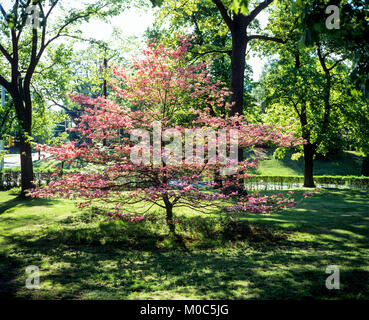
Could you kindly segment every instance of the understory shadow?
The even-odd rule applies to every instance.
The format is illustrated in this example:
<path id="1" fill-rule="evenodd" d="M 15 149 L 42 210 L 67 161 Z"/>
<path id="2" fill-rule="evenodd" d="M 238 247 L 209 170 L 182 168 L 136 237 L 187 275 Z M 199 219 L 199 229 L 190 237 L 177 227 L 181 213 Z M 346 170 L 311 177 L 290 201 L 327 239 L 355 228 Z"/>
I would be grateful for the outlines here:
<path id="1" fill-rule="evenodd" d="M 41 282 L 51 283 L 47 290 L 37 292 L 27 291 L 22 283 L 8 285 L 6 297 L 69 299 L 91 298 L 95 299 L 132 299 L 139 295 L 148 299 L 162 298 L 169 299 L 188 296 L 193 298 L 206 299 L 324 299 L 328 298 L 339 299 L 369 298 L 368 286 L 369 272 L 363 269 L 364 261 L 358 261 L 349 257 L 335 256 L 328 258 L 318 252 L 305 256 L 295 252 L 280 254 L 273 252 L 249 252 L 235 251 L 230 255 L 213 252 L 181 252 L 158 250 L 147 251 L 123 249 L 116 246 L 76 246 L 56 245 L 42 246 L 36 242 L 26 246 L 22 243 L 24 253 L 30 255 L 33 265 L 42 265 L 42 257 L 47 256 L 48 264 L 58 266 L 51 269 L 41 267 Z M 325 286 L 326 275 L 325 268 L 331 264 L 357 266 L 341 273 L 341 290 L 328 290 Z M 13 276 L 23 272 L 26 266 L 16 263 L 17 271 L 13 271 Z M 8 284 L 13 281 L 8 278 Z"/>
<path id="2" fill-rule="evenodd" d="M 6 274 L 6 279 L 0 281 L 6 289 L 0 296 L 34 299 L 198 299 L 369 299 L 369 272 L 367 264 L 369 256 L 369 222 L 368 197 L 363 192 L 353 191 L 347 196 L 336 190 L 315 196 L 315 206 L 308 201 L 295 210 L 286 211 L 279 214 L 263 217 L 261 225 L 248 221 L 254 228 L 255 239 L 250 237 L 230 239 L 224 246 L 178 250 L 180 246 L 161 249 L 158 244 L 169 239 L 164 236 L 144 228 L 131 229 L 108 223 L 102 227 L 80 228 L 68 231 L 64 228 L 47 232 L 38 239 L 28 239 L 21 235 L 7 237 L 7 241 L 15 248 L 9 256 L 0 256 L 0 275 Z M 41 282 L 45 284 L 45 289 L 30 292 L 24 287 L 25 269 L 30 264 L 40 266 Z M 340 290 L 328 290 L 325 283 L 328 276 L 325 269 L 332 264 L 340 267 Z M 327 201 L 328 197 L 334 197 L 335 203 Z M 108 234 L 111 242 L 104 242 Z M 187 244 L 185 238 L 177 239 Z M 355 200 L 355 206 L 348 207 Z M 282 232 L 278 239 L 278 230 Z"/>
<path id="3" fill-rule="evenodd" d="M 32 207 L 35 206 L 50 206 L 54 205 L 57 201 L 53 201 L 45 199 L 30 199 L 32 198 L 23 199 L 20 195 L 7 201 L 3 202 L 0 203 L 0 215 L 9 210 L 18 206 Z"/>

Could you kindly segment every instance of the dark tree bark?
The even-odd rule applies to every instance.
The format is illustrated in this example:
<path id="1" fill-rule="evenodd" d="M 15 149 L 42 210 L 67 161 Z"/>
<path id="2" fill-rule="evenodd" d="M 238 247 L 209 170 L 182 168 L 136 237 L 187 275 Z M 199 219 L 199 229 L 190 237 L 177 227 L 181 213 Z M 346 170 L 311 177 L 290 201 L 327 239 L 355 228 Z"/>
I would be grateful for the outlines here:
<path id="1" fill-rule="evenodd" d="M 34 180 L 33 164 L 32 159 L 32 154 L 31 145 L 27 142 L 25 141 L 24 137 L 21 136 L 20 140 L 21 168 L 21 173 L 22 191 L 21 196 L 24 198 L 26 195 L 26 190 L 33 188 L 34 188 L 33 180 Z"/>
<path id="2" fill-rule="evenodd" d="M 309 143 L 307 143 L 304 147 L 304 187 L 312 188 L 316 188 L 315 187 L 313 176 L 314 158 L 315 150 L 314 152 L 314 147 Z"/>
<path id="3" fill-rule="evenodd" d="M 22 129 L 19 133 L 20 137 L 20 149 L 21 171 L 21 197 L 24 198 L 26 197 L 26 191 L 35 187 L 33 183 L 34 179 L 33 163 L 32 158 L 32 149 L 29 138 L 32 134 L 31 128 L 32 124 L 32 104 L 30 99 L 30 95 L 26 94 L 22 94 L 19 90 L 20 86 L 16 87 L 12 86 L 11 94 L 13 98 L 14 105 L 16 110 L 18 121 Z"/>
<path id="4" fill-rule="evenodd" d="M 221 0 L 212 0 L 218 9 L 224 21 L 228 27 L 231 33 L 232 39 L 231 64 L 231 82 L 230 87 L 232 95 L 230 101 L 234 103 L 229 111 L 229 116 L 233 116 L 237 114 L 242 115 L 244 110 L 244 76 L 246 64 L 245 57 L 246 59 L 246 52 L 248 44 L 251 40 L 257 39 L 282 43 L 284 43 L 284 40 L 263 35 L 248 35 L 247 28 L 256 18 L 260 12 L 267 8 L 274 0 L 267 0 L 263 1 L 252 10 L 249 15 L 244 15 L 241 13 L 235 13 L 231 16 Z M 238 155 L 238 161 L 244 161 L 243 149 L 239 148 Z"/>
<path id="5" fill-rule="evenodd" d="M 106 100 L 107 97 L 107 81 L 105 77 L 105 75 L 104 74 L 103 87 L 103 95 Z M 107 67 L 108 61 L 105 57 L 103 63 L 104 70 L 102 71 L 105 73 L 107 71 Z M 103 142 L 103 146 L 107 146 L 107 139 L 103 139 L 102 144 Z"/>
<path id="6" fill-rule="evenodd" d="M 236 114 L 243 114 L 244 77 L 245 67 L 245 57 L 248 43 L 252 40 L 257 39 L 282 43 L 284 43 L 283 39 L 278 39 L 273 37 L 269 37 L 264 35 L 247 35 L 247 27 L 255 20 L 259 13 L 269 6 L 274 0 L 266 0 L 262 2 L 251 11 L 249 15 L 243 15 L 242 13 L 234 14 L 232 18 L 221 0 L 212 0 L 218 9 L 224 21 L 227 25 L 231 33 L 232 39 L 231 68 L 231 88 L 232 95 L 231 99 L 234 103 L 228 115 L 232 116 Z"/>
<path id="7" fill-rule="evenodd" d="M 233 27 L 231 32 L 232 36 L 232 44 L 231 67 L 231 90 L 232 94 L 231 99 L 234 104 L 229 113 L 230 116 L 234 116 L 236 113 L 243 114 L 244 78 L 245 68 L 246 64 L 245 59 L 247 44 L 246 31 L 245 16 L 239 15 L 235 15 L 233 22 Z"/>
<path id="8" fill-rule="evenodd" d="M 166 221 L 170 231 L 170 233 L 174 234 L 175 232 L 175 226 L 173 218 L 173 205 L 166 196 L 164 199 L 164 200 L 166 211 Z"/>
<path id="9" fill-rule="evenodd" d="M 364 159 L 362 164 L 362 168 L 361 173 L 363 176 L 369 176 L 369 155 L 367 155 Z"/>
<path id="10" fill-rule="evenodd" d="M 301 108 L 299 112 L 296 102 L 294 105 L 294 107 L 299 117 L 300 123 L 302 130 L 302 137 L 308 142 L 303 146 L 304 158 L 304 187 L 315 188 L 313 173 L 314 163 L 314 158 L 316 150 L 315 146 L 310 142 L 311 134 L 308 124 L 307 112 L 306 105 L 306 101 L 302 99 L 301 104 Z M 300 56 L 297 52 L 295 55 L 295 69 L 298 70 L 301 66 L 301 61 Z"/>

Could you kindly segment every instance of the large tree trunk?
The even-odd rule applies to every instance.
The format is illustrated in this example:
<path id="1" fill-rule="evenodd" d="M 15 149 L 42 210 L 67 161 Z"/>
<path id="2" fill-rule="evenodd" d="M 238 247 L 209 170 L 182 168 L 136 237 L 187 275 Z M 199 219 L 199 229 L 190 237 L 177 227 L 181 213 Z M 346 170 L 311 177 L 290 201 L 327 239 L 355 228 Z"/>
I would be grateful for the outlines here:
<path id="1" fill-rule="evenodd" d="M 26 196 L 26 190 L 33 188 L 34 188 L 33 179 L 34 181 L 34 176 L 32 158 L 32 151 L 30 143 L 27 142 L 24 137 L 20 137 L 20 146 L 21 168 L 21 180 L 22 188 L 21 195 L 24 199 Z"/>
<path id="2" fill-rule="evenodd" d="M 231 98 L 234 103 L 229 113 L 230 116 L 232 116 L 239 112 L 240 116 L 243 112 L 244 80 L 245 64 L 245 59 L 247 44 L 247 40 L 245 22 L 245 17 L 241 15 L 236 15 L 234 19 L 234 28 L 232 32 L 232 44 L 231 67 L 231 86 L 232 96 Z"/>
<path id="3" fill-rule="evenodd" d="M 242 115 L 243 113 L 244 89 L 245 60 L 247 44 L 247 36 L 245 16 L 241 15 L 235 15 L 234 20 L 234 28 L 232 31 L 232 44 L 231 67 L 231 91 L 232 93 L 231 100 L 234 104 L 229 112 L 229 116 L 233 116 L 237 114 Z M 241 162 L 244 160 L 243 153 L 243 149 L 239 147 L 238 154 L 238 161 Z M 242 192 L 245 186 L 241 186 Z M 241 182 L 243 185 L 244 183 L 242 180 Z"/>
<path id="4" fill-rule="evenodd" d="M 20 133 L 20 149 L 21 171 L 21 197 L 24 198 L 26 197 L 26 190 L 34 188 L 36 186 L 33 184 L 34 178 L 33 166 L 32 157 L 32 148 L 30 142 L 29 137 L 31 137 L 32 115 L 32 106 L 31 101 L 32 100 L 28 99 L 28 103 L 25 103 L 26 107 L 24 109 L 24 102 L 19 98 L 20 94 L 13 96 L 13 101 L 15 105 L 18 119 L 22 129 Z"/>
<path id="5" fill-rule="evenodd" d="M 362 169 L 361 174 L 364 176 L 369 176 L 369 155 L 367 155 L 364 159 L 362 165 Z"/>
<path id="6" fill-rule="evenodd" d="M 313 146 L 309 143 L 305 145 L 304 146 L 304 187 L 315 188 L 315 186 L 313 178 L 313 167 L 314 161 L 313 163 L 314 154 L 314 150 Z"/>

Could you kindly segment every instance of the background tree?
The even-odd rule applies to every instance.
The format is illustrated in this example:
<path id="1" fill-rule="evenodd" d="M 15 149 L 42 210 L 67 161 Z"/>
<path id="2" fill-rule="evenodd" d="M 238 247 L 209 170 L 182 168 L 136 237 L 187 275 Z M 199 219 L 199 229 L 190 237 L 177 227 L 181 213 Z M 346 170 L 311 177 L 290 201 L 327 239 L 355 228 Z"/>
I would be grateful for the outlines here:
<path id="1" fill-rule="evenodd" d="M 338 54 L 343 55 L 346 59 L 350 59 L 353 63 L 349 78 L 359 90 L 363 91 L 366 96 L 369 94 L 369 44 L 367 40 L 369 33 L 369 3 L 364 0 L 315 0 L 311 1 L 300 1 L 294 6 L 294 10 L 302 12 L 300 22 L 300 26 L 303 31 L 301 42 L 308 47 L 325 39 L 331 50 L 333 50 Z M 327 18 L 326 9 L 330 5 L 335 5 L 339 10 L 339 28 L 330 29 L 326 27 L 326 22 Z"/>
<path id="2" fill-rule="evenodd" d="M 87 5 L 81 9 L 62 7 L 62 1 L 57 0 L 49 1 L 25 1 L 15 0 L 7 13 L 2 7 L 0 18 L 0 51 L 7 67 L 1 71 L 0 84 L 4 86 L 12 98 L 14 108 L 19 124 L 22 129 L 19 134 L 22 178 L 22 195 L 25 196 L 25 190 L 33 187 L 33 169 L 30 139 L 32 132 L 32 80 L 39 63 L 48 46 L 56 40 L 71 34 L 73 26 L 83 21 L 87 21 L 92 17 L 104 18 L 118 12 L 120 5 L 110 6 L 115 2 L 105 1 L 100 1 Z M 40 13 L 40 28 L 34 28 L 27 23 L 28 14 L 26 10 L 30 5 L 34 5 Z M 55 16 L 57 6 L 63 12 L 60 16 Z"/>
<path id="3" fill-rule="evenodd" d="M 368 119 L 365 112 L 369 94 L 369 43 L 367 40 L 369 36 L 369 5 L 368 1 L 358 0 L 351 1 L 345 0 L 330 1 L 324 0 L 315 0 L 300 4 L 300 8 L 304 6 L 304 14 L 301 20 L 301 25 L 304 32 L 303 36 L 301 40 L 307 46 L 320 42 L 324 39 L 331 50 L 344 57 L 352 62 L 352 67 L 347 77 L 347 86 L 354 85 L 362 94 L 348 87 L 347 90 L 352 96 L 350 101 L 356 101 L 357 109 L 351 108 L 343 110 L 347 123 L 351 124 L 352 132 L 359 144 L 358 148 L 367 155 L 363 163 L 362 172 L 367 174 L 369 170 L 369 159 L 367 149 L 369 148 L 365 145 L 369 140 L 369 136 L 365 127 L 368 123 Z M 334 29 L 330 30 L 325 27 L 325 8 L 332 4 L 337 6 L 340 11 L 340 24 L 339 29 Z"/>
<path id="4" fill-rule="evenodd" d="M 279 60 L 271 64 L 261 83 L 264 89 L 266 109 L 265 121 L 282 124 L 293 123 L 294 129 L 302 135 L 306 142 L 303 146 L 304 166 L 304 187 L 314 187 L 313 172 L 314 156 L 319 153 L 324 155 L 341 141 L 342 118 L 340 114 L 340 110 L 347 107 L 342 103 L 345 99 L 345 79 L 349 69 L 339 65 L 340 60 L 332 59 L 327 52 L 323 52 L 323 48 L 319 45 L 315 51 L 307 49 L 296 49 L 281 51 Z"/>
<path id="5" fill-rule="evenodd" d="M 233 106 L 229 112 L 231 116 L 237 114 L 243 114 L 244 110 L 244 104 L 246 57 L 247 47 L 252 40 L 260 40 L 284 43 L 283 39 L 270 36 L 266 34 L 258 34 L 259 30 L 257 20 L 257 16 L 270 5 L 272 4 L 273 0 L 269 0 L 252 2 L 243 2 L 243 6 L 236 5 L 238 2 L 216 0 L 210 1 L 169 1 L 153 1 L 153 3 L 161 6 L 161 13 L 160 18 L 171 17 L 170 21 L 176 25 L 193 26 L 196 34 L 200 35 L 198 42 L 203 45 L 198 54 L 202 55 L 211 53 L 226 54 L 230 56 L 230 89 L 232 93 L 232 98 Z M 208 39 L 217 39 L 218 36 L 218 41 Z"/>
<path id="6" fill-rule="evenodd" d="M 280 104 L 278 108 L 274 105 L 274 111 L 269 109 L 269 115 L 276 121 L 281 118 L 291 117 L 290 121 L 298 120 L 298 130 L 308 143 L 304 145 L 304 186 L 309 187 L 314 187 L 313 174 L 313 160 L 316 154 L 325 154 L 331 151 L 342 150 L 345 131 L 347 131 L 347 125 L 343 120 L 341 113 L 343 109 L 348 110 L 355 106 L 351 103 L 346 103 L 349 93 L 347 81 L 350 73 L 350 64 L 348 58 L 333 45 L 330 36 L 322 33 L 312 41 L 309 29 L 305 28 L 304 21 L 308 4 L 303 1 L 299 1 L 291 8 L 289 2 L 284 2 L 276 6 L 271 16 L 270 22 L 267 28 L 276 37 L 288 39 L 284 46 L 273 46 L 264 44 L 258 48 L 262 52 L 279 56 L 279 63 L 274 62 L 269 74 L 265 75 L 262 85 L 268 93 L 265 98 L 267 103 Z M 321 6 L 319 27 L 327 29 L 325 23 L 328 16 L 325 12 L 326 7 Z M 292 111 L 283 114 L 285 108 Z M 272 97 L 277 98 L 274 102 Z"/>

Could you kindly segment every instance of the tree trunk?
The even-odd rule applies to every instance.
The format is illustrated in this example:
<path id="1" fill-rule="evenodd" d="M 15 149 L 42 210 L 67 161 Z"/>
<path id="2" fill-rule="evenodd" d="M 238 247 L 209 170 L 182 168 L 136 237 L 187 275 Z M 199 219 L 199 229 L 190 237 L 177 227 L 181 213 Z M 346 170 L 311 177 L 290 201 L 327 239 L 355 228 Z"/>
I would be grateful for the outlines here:
<path id="1" fill-rule="evenodd" d="M 214 187 L 214 189 L 221 189 L 223 184 L 222 178 L 220 174 L 220 169 L 216 169 L 214 173 L 214 181 L 216 184 Z"/>
<path id="2" fill-rule="evenodd" d="M 166 221 L 170 231 L 170 233 L 174 234 L 175 232 L 175 225 L 173 219 L 173 207 L 170 203 L 166 203 Z"/>
<path id="3" fill-rule="evenodd" d="M 16 110 L 18 119 L 20 124 L 22 128 L 19 133 L 20 133 L 20 149 L 21 171 L 21 197 L 26 199 L 26 190 L 34 188 L 36 186 L 33 184 L 34 178 L 33 166 L 32 157 L 32 148 L 28 138 L 31 136 L 32 116 L 32 104 L 30 99 L 28 99 L 28 104 L 26 101 L 24 108 L 24 101 L 18 97 L 22 96 L 18 93 L 13 95 L 13 100 Z"/>
<path id="4" fill-rule="evenodd" d="M 244 89 L 244 77 L 246 62 L 245 63 L 247 43 L 247 38 L 246 23 L 245 16 L 239 14 L 234 16 L 234 28 L 232 31 L 232 44 L 231 67 L 231 93 L 232 91 L 231 101 L 233 102 L 233 106 L 229 112 L 229 116 L 233 116 L 237 114 L 242 115 L 243 113 Z M 243 153 L 243 149 L 239 147 L 238 154 L 238 161 L 240 162 L 244 160 Z M 241 187 L 244 189 L 244 186 Z"/>
<path id="5" fill-rule="evenodd" d="M 30 143 L 26 142 L 25 138 L 21 135 L 20 142 L 20 146 L 21 168 L 21 182 L 22 186 L 21 193 L 21 197 L 24 198 L 26 197 L 26 190 L 31 189 L 35 187 L 33 183 L 34 177 L 32 158 L 32 151 Z"/>
<path id="6" fill-rule="evenodd" d="M 367 155 L 364 159 L 362 165 L 362 169 L 361 174 L 364 176 L 369 176 L 369 155 Z"/>
<path id="7" fill-rule="evenodd" d="M 105 77 L 105 76 L 104 74 L 103 87 L 103 95 L 106 100 L 107 97 L 107 81 Z M 104 68 L 103 72 L 105 73 L 107 69 L 107 60 L 108 59 L 104 58 Z M 107 146 L 107 140 L 105 137 L 102 142 L 103 144 L 103 146 Z"/>
<path id="8" fill-rule="evenodd" d="M 166 221 L 170 231 L 170 233 L 174 234 L 175 232 L 175 225 L 173 219 L 173 205 L 169 200 L 168 196 L 164 194 L 163 199 L 166 210 Z"/>
<path id="9" fill-rule="evenodd" d="M 244 81 L 245 63 L 245 59 L 247 44 L 247 40 L 245 23 L 244 21 L 245 17 L 240 15 L 236 15 L 234 20 L 235 24 L 235 27 L 232 32 L 232 44 L 231 67 L 231 89 L 232 95 L 231 99 L 234 104 L 230 110 L 229 115 L 232 116 L 237 113 L 241 115 L 243 112 Z"/>
<path id="10" fill-rule="evenodd" d="M 304 187 L 315 188 L 315 186 L 313 178 L 313 166 L 314 162 L 313 160 L 314 154 L 314 150 L 313 146 L 309 143 L 305 145 L 304 146 Z"/>

